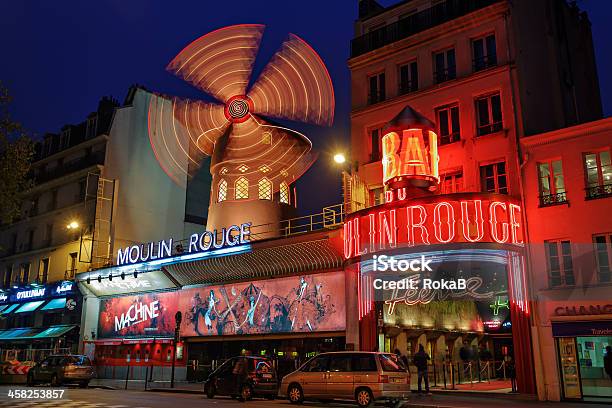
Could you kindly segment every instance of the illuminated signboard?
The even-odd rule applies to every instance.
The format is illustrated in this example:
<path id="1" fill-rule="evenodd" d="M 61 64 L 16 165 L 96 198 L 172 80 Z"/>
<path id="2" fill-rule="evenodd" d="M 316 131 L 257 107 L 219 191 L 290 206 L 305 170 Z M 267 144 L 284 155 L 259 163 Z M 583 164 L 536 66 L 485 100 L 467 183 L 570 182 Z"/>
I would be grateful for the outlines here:
<path id="1" fill-rule="evenodd" d="M 457 243 L 477 243 L 486 242 L 504 244 L 523 244 L 521 207 L 514 198 L 502 195 L 483 193 L 471 193 L 436 196 L 407 200 L 402 200 L 401 190 L 397 190 L 391 198 L 399 198 L 380 206 L 360 211 L 349 215 L 344 224 L 343 238 L 344 242 L 344 255 L 347 259 L 403 246 Z"/>
<path id="2" fill-rule="evenodd" d="M 227 228 L 223 228 L 219 234 L 217 230 L 191 234 L 188 245 L 185 249 L 185 253 L 195 253 L 235 246 L 248 243 L 251 223 L 244 223 L 239 226 L 233 225 Z M 117 266 L 128 265 L 172 257 L 173 238 L 156 242 L 150 242 L 146 244 L 135 245 L 118 249 L 117 254 Z"/>
<path id="3" fill-rule="evenodd" d="M 13 288 L 7 291 L 0 293 L 0 303 L 15 302 L 21 302 L 44 299 L 55 297 L 72 295 L 75 293 L 74 286 L 74 282 L 70 281 L 60 281 L 62 282 L 45 285 L 31 285 Z"/>
<path id="4" fill-rule="evenodd" d="M 98 333 L 99 338 L 110 338 L 128 336 L 170 336 L 174 334 L 176 312 L 180 310 L 183 314 L 181 337 L 205 336 L 316 332 L 345 330 L 346 323 L 344 271 L 329 273 L 193 288 L 169 292 L 161 292 L 110 298 L 101 300 Z"/>
<path id="5" fill-rule="evenodd" d="M 86 279 L 82 279 L 81 283 L 97 296 L 105 296 L 116 295 L 172 288 L 176 286 L 174 282 L 161 270 L 140 273 L 136 279 L 132 274 L 125 274 L 123 279 L 119 276 L 115 275 L 113 280 L 108 279 L 109 271 L 104 272 L 96 271 L 86 275 L 91 279 L 88 284 Z M 101 278 L 99 282 L 97 278 L 98 274 Z"/>

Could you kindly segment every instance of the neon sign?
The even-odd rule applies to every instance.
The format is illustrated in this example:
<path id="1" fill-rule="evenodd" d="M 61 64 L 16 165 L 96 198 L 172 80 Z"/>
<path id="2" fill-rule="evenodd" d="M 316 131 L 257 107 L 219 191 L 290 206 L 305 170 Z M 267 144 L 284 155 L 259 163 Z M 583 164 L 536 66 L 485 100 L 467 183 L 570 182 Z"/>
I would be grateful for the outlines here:
<path id="1" fill-rule="evenodd" d="M 247 243 L 250 235 L 250 230 L 251 222 L 239 225 L 233 225 L 227 228 L 223 228 L 219 234 L 217 230 L 192 234 L 189 239 L 189 243 L 186 252 L 189 253 L 206 252 L 212 249 L 220 249 L 226 247 L 231 247 Z M 156 242 L 150 242 L 146 244 L 135 245 L 118 249 L 117 254 L 117 265 L 126 265 L 172 257 L 173 238 Z"/>
<path id="2" fill-rule="evenodd" d="M 41 287 L 43 288 L 32 289 L 20 291 L 16 293 L 16 299 L 18 300 L 36 298 L 45 296 L 46 288 L 47 287 Z"/>
<path id="3" fill-rule="evenodd" d="M 395 248 L 400 244 L 406 246 L 457 243 L 467 243 L 486 242 L 518 245 L 523 243 L 521 208 L 513 198 L 494 194 L 478 193 L 472 194 L 468 193 L 408 200 L 397 200 L 390 196 L 387 204 L 371 209 L 367 209 L 353 214 L 345 221 L 343 234 L 345 259 Z"/>

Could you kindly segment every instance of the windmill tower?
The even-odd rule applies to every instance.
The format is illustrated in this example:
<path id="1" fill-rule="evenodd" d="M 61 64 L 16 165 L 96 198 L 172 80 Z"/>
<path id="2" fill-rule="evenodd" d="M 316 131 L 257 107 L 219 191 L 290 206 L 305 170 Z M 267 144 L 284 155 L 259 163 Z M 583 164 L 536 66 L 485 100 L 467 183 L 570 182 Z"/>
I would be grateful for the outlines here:
<path id="1" fill-rule="evenodd" d="M 291 33 L 251 87 L 251 74 L 264 29 L 264 25 L 237 25 L 218 29 L 197 39 L 180 52 L 168 65 L 168 70 L 212 97 L 216 102 L 208 102 L 171 97 L 152 100 L 149 110 L 149 131 L 151 143 L 160 164 L 166 173 L 180 184 L 198 170 L 205 156 L 211 156 L 210 171 L 212 175 L 211 199 L 209 208 L 207 230 L 220 230 L 231 225 L 250 222 L 255 226 L 266 225 L 267 237 L 278 235 L 279 223 L 286 211 L 297 205 L 290 186 L 308 169 L 315 159 L 311 151 L 312 144 L 305 135 L 273 121 L 277 119 L 321 125 L 332 125 L 335 102 L 333 88 L 327 69 L 318 55 L 304 40 Z"/>

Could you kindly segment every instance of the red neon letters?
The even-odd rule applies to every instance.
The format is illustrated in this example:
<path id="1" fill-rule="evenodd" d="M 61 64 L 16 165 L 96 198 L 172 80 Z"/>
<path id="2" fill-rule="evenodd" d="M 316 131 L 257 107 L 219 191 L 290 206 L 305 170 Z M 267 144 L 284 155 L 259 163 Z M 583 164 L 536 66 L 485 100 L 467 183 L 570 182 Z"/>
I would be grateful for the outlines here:
<path id="1" fill-rule="evenodd" d="M 468 242 L 487 242 L 503 244 L 523 244 L 521 213 L 521 206 L 508 201 L 478 196 L 478 198 L 453 199 L 446 197 L 442 200 L 430 200 L 412 204 L 408 201 L 394 207 L 382 206 L 372 209 L 370 213 L 362 212 L 346 220 L 344 228 L 344 256 L 349 258 L 397 247 L 403 244 L 408 246 Z"/>

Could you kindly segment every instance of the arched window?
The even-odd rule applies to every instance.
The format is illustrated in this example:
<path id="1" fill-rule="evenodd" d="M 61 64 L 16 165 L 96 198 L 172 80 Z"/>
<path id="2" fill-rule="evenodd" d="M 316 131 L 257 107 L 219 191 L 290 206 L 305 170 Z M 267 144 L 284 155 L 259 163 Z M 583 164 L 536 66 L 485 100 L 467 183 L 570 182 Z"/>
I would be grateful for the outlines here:
<path id="1" fill-rule="evenodd" d="M 290 200 L 289 186 L 288 186 L 286 182 L 282 182 L 280 185 L 280 202 L 285 204 L 289 204 Z"/>
<path id="2" fill-rule="evenodd" d="M 258 183 L 258 195 L 259 199 L 268 200 L 272 200 L 272 182 L 268 179 L 264 177 L 264 178 L 260 179 Z"/>
<path id="3" fill-rule="evenodd" d="M 241 177 L 236 180 L 235 185 L 235 199 L 248 199 L 249 197 L 249 184 L 248 179 L 244 177 Z"/>
<path id="4" fill-rule="evenodd" d="M 221 180 L 218 184 L 218 202 L 226 201 L 227 197 L 227 191 L 228 185 L 227 187 L 227 182 L 225 179 L 221 179 Z"/>

